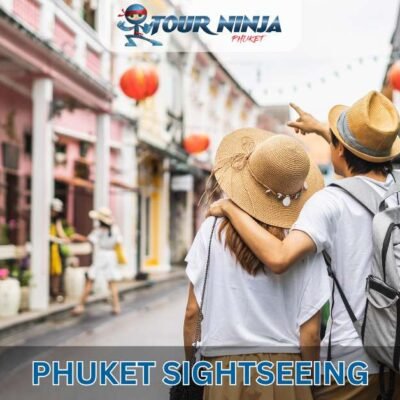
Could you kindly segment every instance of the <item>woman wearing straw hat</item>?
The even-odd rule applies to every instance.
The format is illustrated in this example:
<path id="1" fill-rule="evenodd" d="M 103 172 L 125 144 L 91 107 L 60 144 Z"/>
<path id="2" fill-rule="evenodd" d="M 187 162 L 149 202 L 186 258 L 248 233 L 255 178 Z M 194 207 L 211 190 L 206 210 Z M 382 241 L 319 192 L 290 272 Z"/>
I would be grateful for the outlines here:
<path id="1" fill-rule="evenodd" d="M 94 247 L 94 261 L 88 272 L 88 279 L 80 303 L 76 306 L 72 312 L 75 315 L 81 315 L 85 310 L 84 306 L 91 291 L 95 280 L 99 275 L 103 275 L 108 282 L 112 297 L 112 310 L 113 314 L 120 314 L 120 305 L 118 293 L 118 289 L 116 284 L 121 278 L 117 265 L 116 245 L 121 243 L 122 239 L 118 227 L 114 224 L 114 220 L 111 211 L 107 208 L 99 208 L 101 209 L 89 211 L 89 217 L 95 221 L 98 225 L 89 235 L 87 239 L 91 242 Z"/>
<path id="2" fill-rule="evenodd" d="M 364 347 L 359 333 L 353 324 L 352 318 L 362 321 L 367 311 L 367 291 L 364 284 L 371 274 L 376 244 L 373 239 L 372 213 L 363 205 L 365 200 L 349 194 L 337 187 L 327 187 L 317 193 L 307 201 L 289 235 L 280 240 L 261 229 L 255 221 L 231 202 L 222 200 L 211 206 L 211 214 L 228 218 L 238 231 L 245 242 L 272 271 L 279 273 L 297 268 L 297 261 L 308 255 L 327 252 L 331 259 L 332 269 L 346 299 L 347 307 L 338 290 L 332 290 L 331 315 L 328 326 L 328 333 L 322 343 L 324 350 L 322 359 L 330 359 L 334 362 L 365 361 L 368 365 L 368 385 L 355 386 L 348 382 L 344 385 L 335 384 L 315 387 L 314 396 L 317 400 L 344 399 L 371 400 L 378 398 L 400 399 L 400 376 L 385 372 L 377 362 L 371 358 Z M 302 134 L 315 133 L 324 138 L 330 145 L 333 166 L 337 174 L 343 176 L 352 185 L 361 182 L 370 192 L 372 197 L 385 195 L 398 178 L 398 171 L 393 171 L 392 161 L 400 155 L 400 117 L 394 104 L 379 92 L 371 91 L 350 106 L 336 105 L 329 112 L 327 125 L 320 122 L 294 104 L 291 105 L 299 115 L 298 119 L 287 124 Z M 399 196 L 391 196 L 387 201 L 388 208 L 397 207 L 400 203 Z M 395 244 L 399 241 L 391 238 Z"/>
<path id="3" fill-rule="evenodd" d="M 315 360 L 319 359 L 319 342 L 320 310 L 329 298 L 329 282 L 321 256 L 312 256 L 302 261 L 288 273 L 277 275 L 270 273 L 245 244 L 227 219 L 208 218 L 201 227 L 187 257 L 187 272 L 190 282 L 189 296 L 185 319 L 184 338 L 188 359 L 192 356 L 191 347 L 194 342 L 198 342 L 201 355 L 212 363 L 220 360 L 226 369 L 230 361 L 294 361 L 302 359 Z M 306 200 L 323 186 L 323 179 L 318 169 L 310 160 L 299 141 L 287 136 L 274 134 L 258 129 L 241 129 L 225 137 L 217 152 L 215 167 L 206 192 L 208 199 L 225 196 L 256 220 L 261 227 L 282 239 L 296 219 Z M 278 400 L 296 399 L 303 400 L 312 399 L 311 390 L 306 386 L 259 386 L 253 379 L 250 386 L 245 385 L 239 370 L 237 385 L 210 386 L 205 388 L 204 399 L 248 399 L 252 398 Z M 201 335 L 196 327 L 202 313 Z"/>

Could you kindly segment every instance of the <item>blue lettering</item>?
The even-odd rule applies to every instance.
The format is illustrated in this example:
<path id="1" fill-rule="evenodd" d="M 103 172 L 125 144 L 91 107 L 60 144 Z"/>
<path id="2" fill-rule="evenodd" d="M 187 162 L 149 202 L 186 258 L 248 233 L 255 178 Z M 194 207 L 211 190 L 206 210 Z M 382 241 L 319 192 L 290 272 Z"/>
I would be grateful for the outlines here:
<path id="1" fill-rule="evenodd" d="M 210 385 L 214 382 L 212 382 L 213 378 L 212 365 L 210 362 L 204 361 L 198 361 L 200 362 L 196 362 L 193 366 L 192 372 L 192 376 L 193 382 L 200 386 Z"/>
<path id="2" fill-rule="evenodd" d="M 53 373 L 52 378 L 52 382 L 53 386 L 59 386 L 60 384 L 60 377 L 65 376 L 66 378 L 66 385 L 71 387 L 74 383 L 74 362 L 72 361 L 66 361 L 66 368 L 64 368 L 64 369 L 60 367 L 60 362 L 58 361 L 53 361 L 52 365 Z"/>
<path id="3" fill-rule="evenodd" d="M 237 33 L 241 32 L 241 29 L 243 20 L 243 16 L 238 16 L 237 15 L 236 20 L 234 28 L 234 32 Z"/>
<path id="4" fill-rule="evenodd" d="M 263 361 L 258 364 L 257 365 L 257 372 L 259 376 L 256 379 L 256 381 L 259 385 L 266 386 L 272 385 L 275 381 L 275 377 L 274 374 L 272 370 L 274 366 L 273 362 L 267 361 Z"/>
<path id="5" fill-rule="evenodd" d="M 193 31 L 194 33 L 198 33 L 201 28 L 205 33 L 212 35 L 217 35 L 217 34 L 212 32 L 208 27 L 208 26 L 210 23 L 210 18 L 206 16 L 196 16 L 195 19 L 193 27 Z"/>
<path id="6" fill-rule="evenodd" d="M 125 386 L 129 385 L 133 385 L 135 386 L 137 385 L 136 372 L 135 368 L 136 366 L 136 362 L 133 362 L 121 361 L 120 366 L 120 385 Z"/>
<path id="7" fill-rule="evenodd" d="M 165 32 L 170 33 L 174 31 L 177 27 L 178 25 L 178 18 L 175 16 L 171 15 L 171 16 L 166 17 L 163 23 L 163 29 Z"/>
<path id="8" fill-rule="evenodd" d="M 142 367 L 143 371 L 143 385 L 145 386 L 149 386 L 151 381 L 151 368 L 155 368 L 156 366 L 156 362 L 154 361 L 141 361 L 137 363 L 139 367 Z"/>
<path id="9" fill-rule="evenodd" d="M 97 379 L 97 369 L 96 362 L 94 361 L 90 361 L 89 366 L 89 378 L 84 377 L 84 362 L 82 361 L 77 361 L 76 364 L 76 379 L 78 384 L 84 386 L 90 386 L 94 385 Z"/>
<path id="10" fill-rule="evenodd" d="M 224 30 L 222 29 L 227 29 L 228 31 L 232 33 L 233 31 L 235 20 L 237 18 L 233 17 L 229 17 L 229 18 L 228 22 L 223 16 L 220 16 L 220 19 L 219 24 L 217 30 L 218 33 L 220 33 Z"/>
<path id="11" fill-rule="evenodd" d="M 36 386 L 40 385 L 40 379 L 49 376 L 51 370 L 50 365 L 48 362 L 42 361 L 34 361 L 32 364 L 32 386 Z"/>
<path id="12" fill-rule="evenodd" d="M 162 380 L 163 384 L 170 386 L 175 386 L 181 383 L 182 377 L 180 371 L 179 373 L 180 363 L 176 361 L 169 361 L 163 364 L 163 372 L 165 376 L 164 376 Z"/>
<path id="13" fill-rule="evenodd" d="M 217 361 L 215 364 L 215 384 L 218 385 L 222 385 L 223 383 L 223 377 L 225 376 L 229 377 L 229 385 L 236 385 L 237 378 L 236 373 L 236 364 L 234 361 L 230 361 L 229 364 L 228 368 L 224 369 L 222 361 Z"/>
<path id="14" fill-rule="evenodd" d="M 292 377 L 293 373 L 294 362 L 292 361 L 278 361 L 276 366 L 277 368 L 277 385 L 284 386 L 290 386 L 294 384 L 294 383 L 293 379 L 285 379 L 291 377 Z"/>
<path id="15" fill-rule="evenodd" d="M 192 31 L 195 17 L 191 16 L 187 16 L 189 17 L 179 17 L 178 30 L 179 32 L 184 33 L 188 33 Z"/>
<path id="16" fill-rule="evenodd" d="M 243 385 L 246 386 L 250 386 L 251 384 L 251 368 L 256 367 L 257 365 L 256 361 L 239 361 L 237 366 L 243 368 Z"/>
<path id="17" fill-rule="evenodd" d="M 313 381 L 311 378 L 312 366 L 312 362 L 310 361 L 303 361 L 299 362 L 296 362 L 295 367 L 295 384 L 300 386 L 304 385 L 308 385 L 309 386 L 313 385 Z M 309 379 L 304 378 L 309 376 Z"/>
<path id="18" fill-rule="evenodd" d="M 328 362 L 328 361 L 324 363 L 324 385 L 328 386 L 332 384 L 332 379 L 333 377 L 335 383 L 339 385 L 344 385 L 345 381 L 345 362 L 343 361 L 338 361 L 338 368 L 335 368 L 335 365 L 331 362 Z"/>
<path id="19" fill-rule="evenodd" d="M 256 33 L 260 17 L 258 16 L 253 17 L 253 19 L 251 20 L 246 16 L 244 16 L 243 19 L 242 27 L 241 28 L 241 32 L 247 32 L 248 28 L 249 28 L 254 32 Z"/>
<path id="20" fill-rule="evenodd" d="M 316 386 L 321 386 L 321 363 L 320 361 L 316 361 L 315 363 L 314 361 L 314 381 L 313 385 Z"/>
<path id="21" fill-rule="evenodd" d="M 267 30 L 268 25 L 269 21 L 269 16 L 263 16 L 261 26 L 258 28 L 257 33 L 265 33 Z"/>
<path id="22" fill-rule="evenodd" d="M 350 363 L 347 370 L 347 377 L 350 384 L 354 386 L 367 386 L 368 384 L 368 365 L 364 362 L 359 361 L 355 361 Z"/>
<path id="23" fill-rule="evenodd" d="M 273 22 L 269 27 L 266 32 L 268 33 L 273 32 L 282 32 L 280 22 L 279 20 L 279 16 L 277 16 Z"/>
<path id="24" fill-rule="evenodd" d="M 109 363 L 111 364 L 109 364 L 105 361 L 100 361 L 100 385 L 102 386 L 106 386 L 108 381 L 112 386 L 118 385 L 118 381 L 117 380 L 112 373 L 112 371 L 116 368 L 117 364 L 116 360 Z"/>
<path id="25" fill-rule="evenodd" d="M 152 28 L 151 35 L 158 33 L 162 20 L 166 18 L 165 16 L 153 16 L 151 24 Z"/>

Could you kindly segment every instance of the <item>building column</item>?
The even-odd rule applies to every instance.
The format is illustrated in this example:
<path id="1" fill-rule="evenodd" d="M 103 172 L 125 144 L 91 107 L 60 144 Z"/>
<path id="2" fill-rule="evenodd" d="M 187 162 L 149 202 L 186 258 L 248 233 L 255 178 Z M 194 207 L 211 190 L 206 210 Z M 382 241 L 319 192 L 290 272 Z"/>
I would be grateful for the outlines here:
<path id="1" fill-rule="evenodd" d="M 160 271 L 168 271 L 171 269 L 170 256 L 170 242 L 169 238 L 170 216 L 170 160 L 166 157 L 163 162 L 162 194 L 160 211 L 160 231 L 159 235 L 160 240 L 159 244 L 160 248 L 159 255 L 160 253 L 160 258 L 159 262 L 160 266 Z"/>
<path id="2" fill-rule="evenodd" d="M 43 39 L 47 40 L 51 40 L 53 35 L 54 30 L 55 14 L 55 6 L 52 1 L 41 5 L 41 13 L 40 26 L 39 31 Z"/>
<path id="3" fill-rule="evenodd" d="M 32 132 L 33 138 L 32 183 L 31 226 L 31 262 L 32 280 L 30 294 L 30 305 L 32 310 L 43 310 L 47 309 L 49 302 L 49 243 L 50 209 L 53 182 L 52 177 L 53 154 L 52 127 L 49 119 L 50 109 L 53 93 L 53 83 L 51 79 L 45 78 L 41 78 L 34 81 L 32 91 L 33 113 L 33 128 Z"/>
<path id="4" fill-rule="evenodd" d="M 121 214 L 119 219 L 122 236 L 127 259 L 129 264 L 123 267 L 122 273 L 125 278 L 131 279 L 136 275 L 137 269 L 137 256 L 136 252 L 137 248 L 136 241 L 137 219 L 137 201 L 138 197 L 137 194 L 130 191 L 126 191 L 121 194 L 120 205 Z M 136 156 L 136 141 L 131 126 L 127 126 L 124 131 L 123 146 L 121 155 L 122 159 L 123 182 L 130 186 L 138 187 L 137 175 L 138 168 Z"/>
<path id="5" fill-rule="evenodd" d="M 186 192 L 186 200 L 185 231 L 186 245 L 188 251 L 192 244 L 194 236 L 194 181 L 194 177 L 192 177 L 193 181 L 192 187 Z"/>
<path id="6" fill-rule="evenodd" d="M 97 209 L 101 207 L 109 207 L 109 196 L 110 174 L 110 142 L 111 118 L 109 114 L 100 114 L 97 118 L 96 152 L 95 177 L 94 207 Z"/>

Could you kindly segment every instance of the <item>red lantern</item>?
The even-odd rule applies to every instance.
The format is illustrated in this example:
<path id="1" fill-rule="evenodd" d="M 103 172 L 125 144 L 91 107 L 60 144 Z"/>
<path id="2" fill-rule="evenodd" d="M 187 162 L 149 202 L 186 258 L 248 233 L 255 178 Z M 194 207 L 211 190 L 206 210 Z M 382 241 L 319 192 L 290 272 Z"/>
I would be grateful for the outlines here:
<path id="1" fill-rule="evenodd" d="M 146 83 L 146 97 L 150 97 L 154 95 L 157 91 L 159 86 L 159 79 L 156 68 L 150 67 L 145 71 Z"/>
<path id="2" fill-rule="evenodd" d="M 396 61 L 391 67 L 389 70 L 388 75 L 388 81 L 393 88 L 397 90 L 400 90 L 400 61 Z"/>
<path id="3" fill-rule="evenodd" d="M 155 94 L 158 88 L 159 82 L 157 71 L 153 68 L 146 68 L 132 67 L 123 74 L 120 79 L 120 86 L 125 95 L 138 101 L 140 101 Z"/>
<path id="4" fill-rule="evenodd" d="M 208 136 L 204 134 L 192 134 L 184 139 L 183 144 L 183 146 L 187 153 L 192 154 L 200 153 L 207 150 L 208 149 L 210 144 L 210 140 Z"/>

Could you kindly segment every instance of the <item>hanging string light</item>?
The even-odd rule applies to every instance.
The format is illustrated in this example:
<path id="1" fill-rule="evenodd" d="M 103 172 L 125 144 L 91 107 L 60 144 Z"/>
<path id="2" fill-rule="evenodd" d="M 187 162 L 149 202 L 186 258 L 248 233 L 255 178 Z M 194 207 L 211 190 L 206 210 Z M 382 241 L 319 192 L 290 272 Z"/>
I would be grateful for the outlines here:
<path id="1" fill-rule="evenodd" d="M 320 84 L 326 84 L 331 80 L 332 76 L 337 79 L 339 79 L 347 73 L 356 71 L 356 68 L 365 65 L 367 61 L 377 62 L 381 59 L 387 59 L 389 55 L 376 55 L 364 56 L 355 58 L 352 62 L 348 62 L 344 64 L 342 68 L 333 70 L 331 74 L 326 76 L 321 76 L 318 80 Z M 267 95 L 275 93 L 282 95 L 290 92 L 295 93 L 303 89 L 307 89 L 311 90 L 316 86 L 316 82 L 308 81 L 301 84 L 296 83 L 288 88 L 284 86 L 270 86 L 263 90 L 263 94 Z M 400 59 L 400 50 L 398 54 L 394 53 L 394 57 L 392 54 L 392 62 L 395 60 Z M 259 76 L 258 74 L 262 72 L 259 68 L 257 71 L 257 77 Z M 260 83 L 260 81 L 256 80 Z"/>

